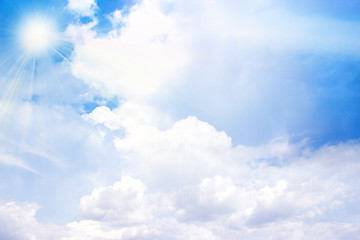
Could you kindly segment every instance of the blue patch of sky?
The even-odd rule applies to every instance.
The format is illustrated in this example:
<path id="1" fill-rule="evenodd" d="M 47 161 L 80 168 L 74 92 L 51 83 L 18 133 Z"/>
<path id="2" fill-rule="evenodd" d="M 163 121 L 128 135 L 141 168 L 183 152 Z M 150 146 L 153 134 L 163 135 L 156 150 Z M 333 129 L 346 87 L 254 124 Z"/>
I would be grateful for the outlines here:
<path id="1" fill-rule="evenodd" d="M 111 1 L 103 0 L 99 0 L 97 1 L 98 11 L 96 12 L 96 16 L 98 20 L 98 23 L 94 28 L 99 35 L 106 34 L 110 31 L 114 30 L 114 28 L 109 18 L 109 17 L 113 12 L 117 10 L 121 10 L 123 15 L 125 16 L 129 13 L 129 9 L 135 4 L 139 1 L 131 0 L 117 0 Z M 86 22 L 86 19 L 84 19 L 84 22 Z"/>
<path id="2" fill-rule="evenodd" d="M 346 20 L 359 20 L 360 18 L 359 11 L 360 13 L 360 6 L 359 1 L 355 0 L 327 0 L 326 3 L 322 1 L 307 0 L 297 1 L 292 1 L 282 0 L 277 2 L 280 6 L 289 8 L 290 9 L 298 14 L 304 15 L 308 15 L 325 16 L 331 18 L 341 19 Z"/>
<path id="3" fill-rule="evenodd" d="M 107 15 L 115 11 L 116 10 L 120 10 L 125 8 L 129 8 L 138 2 L 139 1 L 133 0 L 115 0 L 111 1 L 105 0 L 98 0 L 97 3 L 98 8 L 99 6 L 100 12 L 99 10 L 99 15 Z"/>
<path id="4" fill-rule="evenodd" d="M 312 62 L 303 66 L 306 73 L 303 77 L 307 83 L 309 92 L 309 99 L 312 104 L 312 109 L 305 117 L 301 117 L 301 121 L 290 123 L 288 132 L 298 132 L 305 131 L 307 136 L 312 139 L 320 145 L 326 143 L 334 143 L 360 137 L 360 127 L 358 123 L 360 122 L 360 93 L 356 87 L 358 85 L 360 70 L 360 59 L 356 59 L 336 56 L 323 56 L 313 60 Z"/>
<path id="5" fill-rule="evenodd" d="M 119 102 L 118 97 L 113 97 L 109 99 L 107 98 L 105 98 L 99 95 L 95 95 L 97 96 L 94 96 L 92 101 L 85 102 L 83 105 L 83 109 L 85 113 L 90 113 L 96 108 L 100 106 L 105 106 L 111 109 L 111 110 L 119 106 Z"/>

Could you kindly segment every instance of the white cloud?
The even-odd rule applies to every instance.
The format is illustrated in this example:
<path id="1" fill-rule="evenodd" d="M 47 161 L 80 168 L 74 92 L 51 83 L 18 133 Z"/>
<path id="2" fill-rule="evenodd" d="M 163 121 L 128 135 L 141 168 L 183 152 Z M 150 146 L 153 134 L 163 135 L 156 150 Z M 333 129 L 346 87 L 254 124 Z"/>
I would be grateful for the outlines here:
<path id="1" fill-rule="evenodd" d="M 112 111 L 104 106 L 83 117 L 96 124 L 103 124 L 110 129 L 124 129 L 124 135 L 115 137 L 114 143 L 122 157 L 123 164 L 118 170 L 123 179 L 111 186 L 95 189 L 92 194 L 82 199 L 82 208 L 84 220 L 73 224 L 77 231 L 89 231 L 81 227 L 89 219 L 98 226 L 108 227 L 113 230 L 138 232 L 142 229 L 141 234 L 148 232 L 148 238 L 166 239 L 171 236 L 175 239 L 194 239 L 200 235 L 206 236 L 210 239 L 223 239 L 226 235 L 232 239 L 243 238 L 256 239 L 266 236 L 271 236 L 276 239 L 296 239 L 304 237 L 306 232 L 311 231 L 310 240 L 325 234 L 330 239 L 343 238 L 359 231 L 359 226 L 352 223 L 356 217 L 352 215 L 351 220 L 339 219 L 340 228 L 325 229 L 336 222 L 325 223 L 322 219 L 345 210 L 354 198 L 354 188 L 359 167 L 355 160 L 360 154 L 358 142 L 354 141 L 314 149 L 308 148 L 308 141 L 291 144 L 285 139 L 279 138 L 259 146 L 232 145 L 231 140 L 224 132 L 218 131 L 209 124 L 192 117 L 177 121 L 170 128 L 161 130 L 136 111 L 127 112 L 121 107 Z M 131 210 L 137 220 L 132 219 L 124 209 Z M 184 233 L 184 229 L 195 230 L 188 236 Z M 125 221 L 132 226 L 125 226 Z"/>
<path id="2" fill-rule="evenodd" d="M 148 125 L 135 125 L 125 126 L 126 136 L 123 138 L 115 138 L 114 143 L 117 149 L 124 154 L 125 160 L 137 168 L 133 170 L 130 167 L 129 171 L 135 171 L 149 181 L 157 184 L 167 179 L 166 183 L 162 183 L 162 187 L 176 186 L 186 183 L 191 183 L 206 176 L 211 176 L 216 173 L 230 172 L 233 170 L 229 168 L 224 163 L 228 162 L 230 167 L 231 163 L 229 157 L 231 143 L 231 139 L 223 132 L 218 132 L 211 126 L 205 122 L 200 121 L 193 117 L 188 118 L 177 122 L 171 128 L 163 131 Z"/>
<path id="3" fill-rule="evenodd" d="M 235 239 L 241 237 L 249 239 L 257 239 L 262 236 L 271 236 L 276 239 L 302 238 L 306 235 L 310 239 L 315 239 L 320 236 L 324 235 L 331 239 L 338 239 L 358 233 L 360 229 L 358 225 L 347 223 L 325 223 L 321 222 L 305 223 L 309 215 L 303 216 L 302 211 L 318 211 L 318 215 L 327 210 L 320 205 L 328 204 L 332 198 L 339 194 L 339 187 L 334 191 L 325 187 L 310 182 L 302 186 L 290 186 L 286 180 L 280 180 L 273 187 L 265 186 L 261 188 L 254 186 L 242 186 L 234 184 L 230 179 L 219 176 L 202 180 L 196 187 L 185 187 L 173 195 L 173 191 L 166 193 L 146 192 L 144 184 L 140 181 L 126 176 L 112 186 L 95 189 L 90 196 L 83 197 L 81 205 L 84 220 L 68 224 L 74 238 L 78 237 L 94 239 L 135 239 L 139 238 L 176 239 Z M 332 225 L 337 226 L 336 228 L 326 228 Z M 159 206 L 163 207 L 160 211 Z"/>
<path id="4" fill-rule="evenodd" d="M 96 8 L 97 8 L 96 1 L 94 0 L 68 0 L 68 6 L 67 4 L 68 9 L 69 9 L 82 16 L 93 16 Z"/>
<path id="5" fill-rule="evenodd" d="M 327 154 L 328 150 L 320 149 L 314 152 L 308 149 L 305 141 L 298 144 L 289 144 L 285 140 L 277 139 L 268 144 L 256 147 L 238 146 L 232 147 L 230 138 L 225 133 L 216 131 L 212 126 L 193 117 L 189 117 L 174 124 L 170 129 L 160 130 L 142 123 L 130 121 L 127 125 L 125 120 L 120 121 L 126 133 L 124 137 L 116 138 L 114 142 L 120 152 L 124 155 L 129 167 L 123 170 L 123 174 L 127 172 L 142 178 L 154 188 L 166 190 L 175 189 L 182 189 L 177 195 L 185 197 L 174 204 L 179 208 L 176 216 L 184 221 L 201 220 L 211 220 L 223 215 L 239 220 L 244 224 L 248 223 L 254 225 L 290 218 L 294 216 L 314 217 L 341 202 L 348 187 L 337 178 L 327 178 L 328 168 L 318 166 L 311 172 L 307 168 Z M 357 144 L 349 143 L 337 146 L 323 146 L 332 150 L 332 155 L 344 152 L 349 160 L 359 155 Z M 109 118 L 110 122 L 116 119 L 116 114 L 121 115 L 121 110 Z M 98 123 L 108 124 L 106 119 L 101 119 Z M 196 188 L 190 186 L 198 182 L 202 183 Z M 269 187 L 268 183 L 273 183 L 275 187 Z M 356 164 L 351 161 L 352 166 L 356 168 Z M 165 184 L 162 179 L 167 179 Z M 318 180 L 313 176 L 319 176 Z M 92 117 L 91 113 L 88 118 Z"/>
<path id="6" fill-rule="evenodd" d="M 120 157 L 114 160 L 114 164 L 107 165 L 116 154 L 107 155 L 104 148 L 99 161 L 101 168 L 97 174 L 104 179 L 118 179 L 113 185 L 104 184 L 80 199 L 80 220 L 69 223 L 65 230 L 58 226 L 52 226 L 59 230 L 54 233 L 58 239 L 94 239 L 223 239 L 227 236 L 231 239 L 245 238 L 256 239 L 266 236 L 273 236 L 277 239 L 300 238 L 310 231 L 309 239 L 324 235 L 331 239 L 345 238 L 359 232 L 359 226 L 355 224 L 356 216 L 347 213 L 347 217 L 325 223 L 323 219 L 351 207 L 350 202 L 358 200 L 357 181 L 359 165 L 356 161 L 360 155 L 359 143 L 355 141 L 325 146 L 312 150 L 306 141 L 291 145 L 286 139 L 279 138 L 259 146 L 232 145 L 231 139 L 225 132 L 219 131 L 209 124 L 194 117 L 179 120 L 166 129 L 156 127 L 156 116 L 160 113 L 149 107 L 127 101 L 117 109 L 111 110 L 106 107 L 98 107 L 90 114 L 84 115 L 84 119 L 96 125 L 93 131 L 106 128 L 110 143 L 114 142 Z M 45 231 L 47 225 L 37 221 L 35 217 L 36 205 L 24 205 L 25 211 L 5 204 L 2 211 L 3 221 L 17 227 L 8 211 L 21 211 L 18 226 L 35 226 L 30 228 L 23 227 L 13 239 L 22 239 L 28 236 L 38 239 L 51 239 L 52 233 Z M 87 146 L 100 149 L 104 143 L 100 141 L 95 141 Z M 50 117 L 56 124 L 61 123 L 60 116 L 55 114 Z M 62 134 L 69 129 L 75 129 L 73 124 L 61 129 Z M 326 229 L 338 222 L 338 227 Z M 43 142 L 53 141 L 45 136 Z M 95 155 L 86 160 L 94 162 Z M 8 232 L 3 229 L 1 233 L 7 236 Z M 86 140 L 92 142 L 91 138 Z"/>
<path id="7" fill-rule="evenodd" d="M 87 40 L 76 45 L 73 57 L 73 73 L 89 84 L 101 89 L 104 94 L 115 94 L 129 99 L 140 98 L 145 96 L 164 95 L 182 81 L 200 81 L 195 78 L 205 78 L 207 83 L 213 78 L 223 73 L 227 61 L 238 62 L 242 67 L 241 74 L 247 74 L 247 69 L 258 66 L 258 61 L 264 61 L 268 54 L 276 54 L 296 52 L 300 51 L 330 53 L 337 52 L 352 54 L 357 47 L 356 42 L 357 36 L 353 34 L 353 29 L 359 28 L 354 23 L 329 19 L 323 16 L 319 17 L 297 15 L 289 10 L 278 7 L 274 1 L 257 1 L 253 4 L 246 1 L 201 1 L 194 4 L 188 1 L 179 1 L 145 0 L 130 8 L 128 15 L 124 16 L 121 10 L 115 10 L 109 17 L 115 29 L 107 35 L 99 37 L 88 35 Z M 216 79 L 224 84 L 225 79 Z M 208 71 L 209 76 L 201 71 Z M 119 22 L 123 26 L 118 29 Z M 257 75 L 252 71 L 251 75 Z"/>
<path id="8" fill-rule="evenodd" d="M 108 16 L 109 19 L 115 29 L 116 30 L 118 26 L 118 25 L 123 24 L 127 21 L 127 19 L 124 15 L 122 10 L 118 10 L 118 9 L 116 10 Z"/>
<path id="9" fill-rule="evenodd" d="M 247 143 L 267 141 L 275 136 L 286 136 L 286 127 L 296 126 L 316 108 L 309 93 L 311 79 L 307 80 L 299 80 L 299 72 L 305 62 L 314 60 L 300 60 L 295 54 L 308 52 L 311 56 L 325 54 L 339 54 L 352 55 L 358 47 L 357 42 L 358 37 L 353 30 L 358 28 L 354 22 L 328 18 L 328 16 L 310 16 L 298 14 L 274 1 L 199 1 L 194 4 L 192 1 L 182 1 L 144 0 L 129 9 L 128 15 L 123 14 L 119 9 L 109 15 L 114 25 L 112 32 L 105 36 L 98 36 L 90 29 L 82 41 L 77 42 L 72 58 L 72 68 L 73 74 L 95 88 L 100 89 L 105 96 L 117 94 L 120 98 L 165 108 L 171 113 L 183 116 L 197 114 L 211 119 L 223 128 L 236 128 L 238 138 Z M 267 115 L 267 121 L 260 121 L 260 114 Z M 238 117 L 242 119 L 243 124 L 237 124 Z"/>
<path id="10" fill-rule="evenodd" d="M 84 120 L 90 120 L 94 122 L 96 124 L 104 124 L 108 129 L 113 130 L 120 129 L 122 126 L 120 121 L 120 117 L 113 113 L 108 107 L 103 106 L 99 107 L 98 107 L 91 112 L 91 113 L 87 115 L 83 115 Z"/>
<path id="11" fill-rule="evenodd" d="M 64 233 L 64 228 L 55 225 L 39 223 L 35 217 L 36 211 L 38 210 L 39 206 L 33 203 L 2 202 L 0 202 L 0 238 L 10 240 L 36 240 L 59 239 Z"/>
<path id="12" fill-rule="evenodd" d="M 145 194 L 145 185 L 139 180 L 127 176 L 123 176 L 120 182 L 116 182 L 113 186 L 95 189 L 90 196 L 86 196 L 81 199 L 80 209 L 82 218 L 108 223 L 109 225 L 124 226 L 129 226 L 151 222 L 157 214 L 166 213 L 172 206 L 168 206 L 168 202 L 165 195 L 164 196 L 157 194 Z"/>
<path id="13" fill-rule="evenodd" d="M 121 30 L 121 35 L 115 35 L 112 33 L 106 37 L 90 38 L 83 44 L 76 45 L 73 60 L 73 71 L 76 76 L 80 77 L 86 82 L 93 85 L 94 84 L 106 94 L 118 94 L 126 98 L 135 99 L 154 94 L 162 90 L 165 85 L 172 84 L 179 80 L 178 71 L 188 63 L 187 51 L 183 46 L 183 37 L 180 33 L 173 19 L 162 12 L 157 1 L 145 1 L 141 4 L 138 4 L 131 8 L 126 20 L 126 24 Z"/>
<path id="14" fill-rule="evenodd" d="M 96 36 L 96 32 L 91 29 L 95 26 L 96 26 L 97 22 L 96 18 L 95 20 L 92 21 L 86 24 L 78 25 L 70 24 L 67 28 L 65 34 L 68 37 L 75 43 L 84 43 L 86 40 L 94 38 Z"/>
<path id="15" fill-rule="evenodd" d="M 322 217 L 346 207 L 352 189 L 350 185 L 357 177 L 356 172 L 352 172 L 347 178 L 343 177 L 342 168 L 358 167 L 355 156 L 360 156 L 359 145 L 355 142 L 342 143 L 336 146 L 324 146 L 318 150 L 312 151 L 302 144 L 298 146 L 276 140 L 260 147 L 233 146 L 225 133 L 216 131 L 211 125 L 191 117 L 175 123 L 170 129 L 162 130 L 152 127 L 152 131 L 128 132 L 120 141 L 129 140 L 126 148 L 119 148 L 120 153 L 131 152 L 130 157 L 121 161 L 132 161 L 130 165 L 123 165 L 124 169 L 118 169 L 118 176 L 122 175 L 120 180 L 109 186 L 98 187 L 80 200 L 80 215 L 82 220 L 69 223 L 65 230 L 58 227 L 51 229 L 62 229 L 51 233 L 44 230 L 47 226 L 35 220 L 36 205 L 7 203 L 0 208 L 2 222 L 9 222 L 10 226 L 23 226 L 14 239 L 23 239 L 27 236 L 37 239 L 51 239 L 54 235 L 63 240 L 95 239 L 99 240 L 112 239 L 235 239 L 243 238 L 254 239 L 269 237 L 276 239 L 317 239 L 322 236 L 332 239 L 353 239 L 360 230 L 360 226 L 351 222 L 356 220 L 356 216 L 348 215 L 351 220 L 323 221 Z M 108 111 L 97 124 L 106 124 L 107 115 L 112 122 L 118 114 L 102 107 L 100 109 Z M 333 163 L 340 161 L 346 165 L 331 164 L 330 167 L 322 163 L 330 151 L 332 156 L 342 156 L 338 159 L 330 159 Z M 289 160 L 273 167 L 272 158 Z M 262 161 L 262 157 L 270 158 L 270 162 Z M 8 234 L 7 230 L 1 229 L 0 234 Z M 179 180 L 171 179 L 172 175 L 178 176 Z M 127 176 L 126 172 L 138 177 Z M 313 168 L 315 162 L 320 164 Z M 8 212 L 18 212 L 15 215 Z M 179 164 L 180 159 L 185 162 Z"/>

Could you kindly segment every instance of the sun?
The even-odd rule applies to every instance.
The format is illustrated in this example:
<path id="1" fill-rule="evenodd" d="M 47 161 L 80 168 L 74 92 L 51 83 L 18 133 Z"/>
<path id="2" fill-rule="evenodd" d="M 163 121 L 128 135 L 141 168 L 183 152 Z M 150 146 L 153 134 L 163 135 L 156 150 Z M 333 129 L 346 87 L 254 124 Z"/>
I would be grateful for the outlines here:
<path id="1" fill-rule="evenodd" d="M 54 27 L 52 23 L 49 19 L 37 17 L 38 18 L 33 18 L 26 21 L 23 25 L 20 31 L 20 41 L 21 45 L 24 49 L 30 53 L 34 54 L 38 54 L 42 53 L 51 48 L 54 42 L 55 38 L 55 31 Z"/>

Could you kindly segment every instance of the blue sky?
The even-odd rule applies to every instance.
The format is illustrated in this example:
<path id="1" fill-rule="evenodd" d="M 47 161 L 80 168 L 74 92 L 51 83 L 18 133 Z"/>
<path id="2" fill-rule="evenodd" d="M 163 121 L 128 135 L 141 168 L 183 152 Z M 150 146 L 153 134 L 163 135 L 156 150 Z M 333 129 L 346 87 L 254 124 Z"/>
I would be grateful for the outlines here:
<path id="1" fill-rule="evenodd" d="M 359 210 L 360 193 L 358 189 L 360 166 L 360 81 L 360 18 L 357 14 L 360 6 L 356 1 L 282 1 L 264 0 L 188 1 L 158 0 L 126 1 L 84 0 L 28 1 L 8 0 L 0 4 L 0 146 L 0 239 L 64 239 L 266 239 L 357 239 L 360 233 Z"/>

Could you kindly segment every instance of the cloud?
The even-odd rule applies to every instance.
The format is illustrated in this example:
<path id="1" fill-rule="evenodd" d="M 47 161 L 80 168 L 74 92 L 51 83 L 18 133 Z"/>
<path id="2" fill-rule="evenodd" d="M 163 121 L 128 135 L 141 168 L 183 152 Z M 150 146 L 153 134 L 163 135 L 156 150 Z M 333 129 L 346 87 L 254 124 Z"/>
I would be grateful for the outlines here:
<path id="1" fill-rule="evenodd" d="M 82 44 L 76 44 L 75 51 L 73 57 L 73 69 L 74 75 L 79 77 L 89 84 L 97 86 L 102 90 L 104 94 L 116 94 L 126 98 L 135 99 L 154 94 L 158 92 L 166 85 L 178 80 L 179 76 L 177 76 L 178 71 L 188 63 L 187 51 L 182 44 L 183 40 L 173 19 L 162 12 L 157 1 L 145 1 L 141 4 L 138 4 L 132 7 L 129 14 L 126 18 L 125 25 L 121 30 L 120 35 L 112 33 L 105 37 L 89 38 Z"/>
<path id="2" fill-rule="evenodd" d="M 216 240 L 221 239 L 204 226 L 200 226 L 184 224 L 179 224 L 176 222 L 168 219 L 165 221 L 159 221 L 153 222 L 150 226 L 146 225 L 120 228 L 110 228 L 104 223 L 93 221 L 83 221 L 70 223 L 68 226 L 72 232 L 72 237 L 63 238 L 64 240 L 87 239 L 96 239 L 100 240 L 111 239 L 159 239 L 163 240 L 168 239 L 177 239 L 186 240 L 184 239 Z"/>
<path id="3" fill-rule="evenodd" d="M 192 115 L 205 119 L 229 133 L 236 143 L 257 144 L 267 142 L 275 137 L 303 133 L 308 135 L 325 134 L 320 128 L 311 126 L 313 116 L 321 117 L 321 94 L 323 86 L 319 86 L 319 79 L 329 79 L 329 69 L 317 68 L 316 64 L 331 61 L 330 69 L 336 68 L 339 60 L 336 56 L 352 57 L 356 53 L 358 37 L 353 29 L 358 29 L 356 22 L 335 18 L 321 13 L 317 15 L 300 13 L 289 5 L 283 5 L 274 1 L 257 1 L 253 3 L 246 1 L 200 1 L 195 4 L 190 1 L 178 1 L 147 0 L 134 4 L 125 15 L 123 9 L 117 9 L 109 15 L 114 28 L 107 34 L 96 34 L 95 30 L 82 25 L 69 27 L 74 36 L 79 34 L 80 30 L 85 32 L 82 41 L 76 42 L 72 58 L 72 70 L 75 76 L 101 91 L 104 96 L 116 95 L 124 99 L 161 108 L 177 119 Z M 242 120 L 242 124 L 238 124 L 238 119 Z M 263 121 L 265 115 L 268 121 Z"/>
<path id="4" fill-rule="evenodd" d="M 322 234 L 327 235 L 331 239 L 350 235 L 360 230 L 358 226 L 345 220 L 340 220 L 342 228 L 324 230 L 330 223 L 322 222 L 324 217 L 345 211 L 357 197 L 351 197 L 357 171 L 349 171 L 347 177 L 343 172 L 352 169 L 358 169 L 358 165 L 353 159 L 360 155 L 358 143 L 353 141 L 332 145 L 326 145 L 318 149 L 309 148 L 307 141 L 291 144 L 285 139 L 275 139 L 264 145 L 256 146 L 232 145 L 231 140 L 224 132 L 218 131 L 209 124 L 192 117 L 177 121 L 170 128 L 161 130 L 143 121 L 133 121 L 127 120 L 122 108 L 112 110 L 102 107 L 84 117 L 95 124 L 103 124 L 111 128 L 117 122 L 117 127 L 124 129 L 124 135 L 114 138 L 114 143 L 125 162 L 120 169 L 123 179 L 111 186 L 97 189 L 82 199 L 85 222 L 89 218 L 97 224 L 110 227 L 118 221 L 122 223 L 110 228 L 129 231 L 129 226 L 124 227 L 123 216 L 132 228 L 147 229 L 150 238 L 167 239 L 170 235 L 176 239 L 187 239 L 181 229 L 195 229 L 190 238 L 198 235 L 202 228 L 208 229 L 203 234 L 215 239 L 222 239 L 227 236 L 255 239 L 267 235 L 280 239 L 303 237 L 306 231 L 311 231 L 314 239 Z M 123 209 L 133 209 L 134 217 L 140 215 L 143 221 L 132 221 Z M 161 204 L 164 212 L 159 213 L 160 207 L 154 203 L 149 204 L 156 196 L 167 200 Z M 79 231 L 82 221 L 73 224 Z M 172 228 L 162 225 L 171 222 Z M 115 220 L 106 220 L 122 215 Z M 286 229 L 279 233 L 279 228 Z"/>
<path id="5" fill-rule="evenodd" d="M 117 29 L 119 25 L 124 24 L 126 23 L 127 19 L 124 15 L 122 10 L 119 10 L 117 9 L 108 16 L 108 18 L 112 24 L 115 30 Z M 116 31 L 115 32 L 116 34 Z"/>
<path id="6" fill-rule="evenodd" d="M 81 206 L 84 220 L 68 224 L 74 238 L 79 235 L 84 238 L 107 239 L 127 239 L 150 238 L 163 239 L 223 239 L 227 236 L 231 239 L 242 237 L 249 239 L 258 239 L 259 237 L 270 236 L 276 239 L 297 238 L 307 236 L 311 239 L 315 239 L 320 236 L 326 236 L 330 239 L 343 239 L 359 232 L 359 225 L 346 223 L 328 223 L 324 222 L 312 223 L 306 223 L 307 216 L 299 215 L 299 210 L 322 212 L 319 203 L 325 203 L 339 193 L 332 196 L 329 190 L 324 198 L 325 189 L 320 186 L 315 187 L 310 183 L 303 187 L 289 186 L 287 180 L 280 180 L 272 187 L 266 186 L 262 188 L 240 186 L 235 184 L 228 178 L 217 176 L 203 180 L 189 192 L 188 186 L 175 194 L 144 191 L 145 187 L 141 181 L 124 176 L 121 181 L 116 183 L 112 186 L 95 189 L 90 196 L 83 197 Z M 156 210 L 158 206 L 162 206 L 162 210 Z M 330 226 L 338 226 L 335 228 L 327 228 Z M 90 200 L 94 205 L 88 205 Z M 138 216 L 142 217 L 134 221 Z M 139 187 L 129 187 L 135 185 Z"/>
<path id="7" fill-rule="evenodd" d="M 42 206 L 40 216 L 46 215 L 47 220 L 53 217 L 59 221 L 65 222 L 77 216 L 78 210 L 78 202 L 80 197 L 95 187 L 85 175 L 93 173 L 93 166 L 104 157 L 109 158 L 116 151 L 111 139 L 109 143 L 97 132 L 92 131 L 92 125 L 85 122 L 74 108 L 65 105 L 49 104 L 46 96 L 40 95 L 38 103 L 22 100 L 14 102 L 10 112 L 6 117 L 7 124 L 1 125 L 0 148 L 0 188 L 3 199 L 25 199 L 32 202 L 36 202 Z M 61 88 L 57 87 L 57 94 L 61 94 Z M 44 83 L 39 78 L 39 85 Z M 83 166 L 88 166 L 87 171 Z"/>
<path id="8" fill-rule="evenodd" d="M 120 182 L 116 182 L 113 186 L 106 187 L 93 190 L 91 195 L 82 197 L 80 205 L 80 215 L 85 219 L 89 219 L 102 222 L 105 222 L 111 225 L 120 226 L 131 226 L 151 222 L 156 216 L 162 213 L 166 213 L 171 206 L 166 206 L 168 205 L 166 197 L 158 194 L 145 194 L 145 185 L 139 180 L 127 176 L 123 176 Z"/>
<path id="9" fill-rule="evenodd" d="M 228 59 L 239 61 L 243 64 L 249 66 L 246 62 L 252 59 L 257 55 L 262 59 L 268 54 L 280 55 L 284 53 L 291 54 L 300 52 L 350 54 L 357 48 L 356 41 L 358 37 L 352 30 L 358 28 L 356 24 L 350 21 L 342 21 L 324 16 L 305 16 L 292 12 L 291 8 L 282 8 L 273 1 L 256 1 L 256 3 L 225 1 L 219 2 L 213 1 L 194 4 L 187 1 L 177 1 L 146 0 L 131 7 L 127 15 L 123 17 L 122 10 L 115 10 L 109 17 L 115 29 L 106 36 L 89 36 L 85 42 L 76 45 L 73 57 L 73 71 L 75 75 L 111 94 L 117 94 L 126 98 L 132 98 L 162 92 L 164 86 L 172 86 L 181 78 L 193 78 L 192 67 L 205 62 L 208 69 L 212 72 L 222 66 L 221 61 Z M 118 28 L 119 23 L 123 25 Z M 241 51 L 241 55 L 236 54 Z"/>
<path id="10" fill-rule="evenodd" d="M 89 17 L 93 16 L 97 7 L 96 2 L 95 0 L 68 0 L 68 3 L 67 8 L 72 11 L 81 16 L 89 16 Z"/>
<path id="11" fill-rule="evenodd" d="M 32 204 L 5 203 L 1 209 L 4 222 L 11 222 L 10 226 L 15 226 L 12 212 L 19 212 L 18 225 L 30 227 L 18 231 L 19 239 L 29 236 L 38 239 L 56 238 L 65 240 L 88 239 L 235 239 L 243 238 L 252 239 L 271 237 L 278 239 L 296 239 L 306 237 L 313 240 L 325 235 L 329 239 L 353 239 L 360 230 L 360 226 L 356 224 L 356 216 L 350 214 L 344 219 L 339 218 L 335 221 L 323 221 L 324 216 L 342 213 L 353 199 L 358 199 L 358 192 L 353 192 L 357 176 L 356 170 L 345 176 L 343 170 L 359 168 L 355 159 L 360 156 L 359 143 L 352 141 L 336 145 L 324 146 L 315 150 L 307 147 L 307 143 L 292 144 L 280 139 L 258 146 L 232 146 L 230 138 L 223 132 L 218 131 L 212 126 L 193 117 L 178 121 L 168 129 L 160 130 L 141 121 L 126 121 L 126 115 L 121 117 L 121 108 L 112 110 L 101 106 L 86 117 L 95 124 L 109 126 L 116 135 L 117 128 L 111 128 L 118 121 L 118 127 L 124 128 L 125 136 L 112 136 L 121 143 L 117 149 L 128 164 L 123 164 L 114 170 L 115 176 L 121 176 L 115 183 L 95 188 L 91 193 L 82 197 L 79 206 L 81 220 L 68 223 L 65 229 L 57 226 L 48 238 L 43 237 L 47 225 L 37 221 L 35 217 L 37 206 Z M 106 113 L 99 119 L 100 110 Z M 1 230 L 1 234 L 8 234 L 8 230 Z M 342 157 L 329 158 L 329 154 Z M 99 174 L 112 174 L 108 170 Z M 106 125 L 109 120 L 113 125 Z"/>
<path id="12" fill-rule="evenodd" d="M 360 155 L 359 141 L 350 141 L 333 145 L 327 145 L 314 149 L 306 140 L 292 144 L 285 138 L 277 138 L 259 146 L 234 145 L 230 137 L 210 124 L 192 116 L 170 123 L 166 119 L 166 114 L 145 104 L 125 100 L 118 108 L 98 107 L 81 118 L 65 107 L 58 106 L 54 109 L 33 103 L 26 103 L 17 109 L 21 113 L 28 111 L 33 113 L 26 123 L 14 117 L 8 131 L 12 131 L 16 140 L 14 128 L 30 126 L 28 133 L 35 132 L 36 140 L 30 141 L 38 147 L 22 145 L 23 151 L 30 149 L 37 157 L 48 156 L 50 152 L 64 160 L 76 177 L 67 181 L 68 174 L 57 182 L 48 178 L 49 186 L 57 192 L 62 188 L 72 198 L 61 192 L 61 203 L 76 212 L 76 199 L 80 200 L 80 220 L 69 222 L 66 227 L 54 226 L 48 229 L 59 229 L 52 233 L 47 232 L 47 225 L 38 221 L 35 215 L 38 205 L 24 203 L 4 204 L 1 217 L 12 226 L 23 226 L 13 239 L 22 239 L 28 236 L 38 239 L 147 239 L 224 239 L 227 235 L 234 239 L 242 238 L 253 239 L 270 236 L 286 239 L 302 236 L 309 231 L 314 239 L 324 234 L 330 239 L 344 238 L 360 232 L 354 215 L 346 212 L 358 198 L 359 193 L 356 189 L 358 182 L 359 165 L 356 161 Z M 49 134 L 35 122 L 58 127 Z M 12 217 L 12 210 L 22 216 L 18 223 Z M 83 184 L 90 178 L 91 174 L 97 174 L 94 183 Z M 337 219 L 323 220 L 335 214 L 347 216 Z M 36 169 L 48 175 L 60 171 Z M 83 167 L 85 163 L 94 165 L 84 174 Z M 77 161 L 78 165 L 72 163 L 73 156 L 84 156 Z M 11 239 L 7 228 L 0 231 L 5 236 Z M 53 149 L 41 148 L 52 142 Z M 339 227 L 326 229 L 337 222 Z M 17 146 L 9 144 L 7 150 L 11 150 Z M 73 186 L 73 181 L 77 182 L 78 188 Z"/>
<path id="13" fill-rule="evenodd" d="M 1 225 L 0 230 L 0 239 L 17 240 L 22 240 L 27 239 L 31 240 L 42 239 L 60 239 L 60 238 L 64 232 L 62 227 L 52 224 L 46 224 L 40 223 L 36 220 L 35 216 L 36 212 L 39 208 L 38 204 L 30 203 L 6 202 L 0 202 L 0 221 Z"/>
<path id="14" fill-rule="evenodd" d="M 231 166 L 231 162 L 228 156 L 231 145 L 231 140 L 225 133 L 216 131 L 213 127 L 206 123 L 198 120 L 194 117 L 187 117 L 189 118 L 176 122 L 171 128 L 164 131 L 160 131 L 152 126 L 142 124 L 125 126 L 126 135 L 124 138 L 118 137 L 114 139 L 114 143 L 117 149 L 124 154 L 126 161 L 133 162 L 137 172 L 153 183 L 161 183 L 163 179 L 167 179 L 167 184 L 163 184 L 162 187 L 175 186 L 193 182 L 196 179 L 216 173 L 227 172 L 232 171 L 224 163 L 228 161 Z"/>
<path id="15" fill-rule="evenodd" d="M 95 18 L 94 20 L 86 24 L 79 25 L 69 24 L 66 29 L 65 35 L 71 39 L 71 41 L 75 42 L 76 43 L 83 43 L 88 39 L 94 38 L 96 36 L 96 32 L 91 29 L 95 26 L 96 26 L 97 22 L 97 21 Z"/>

